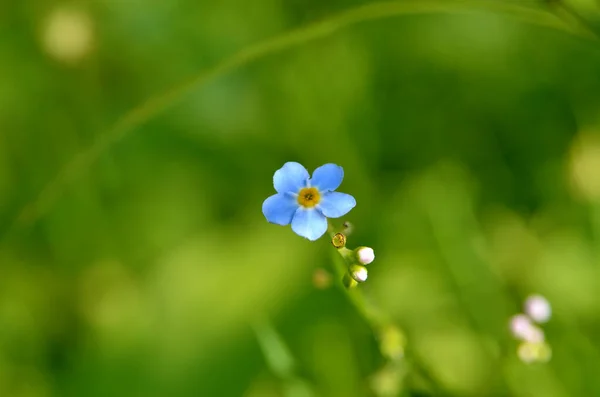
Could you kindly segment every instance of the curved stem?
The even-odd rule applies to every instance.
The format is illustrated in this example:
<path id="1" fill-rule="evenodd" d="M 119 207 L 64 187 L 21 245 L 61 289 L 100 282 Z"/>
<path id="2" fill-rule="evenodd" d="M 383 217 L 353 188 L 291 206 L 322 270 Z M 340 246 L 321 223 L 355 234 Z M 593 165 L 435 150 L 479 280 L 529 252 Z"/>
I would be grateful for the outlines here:
<path id="1" fill-rule="evenodd" d="M 333 255 L 334 269 L 338 280 L 337 285 L 343 290 L 345 295 L 349 301 L 354 307 L 359 315 L 369 326 L 374 334 L 377 335 L 387 326 L 393 324 L 392 320 L 374 305 L 369 302 L 363 290 L 360 285 L 354 288 L 346 288 L 342 285 L 341 281 L 347 270 L 348 264 L 338 249 Z M 406 353 L 406 357 L 412 373 L 416 374 L 428 384 L 432 392 L 437 396 L 450 396 L 451 394 L 443 388 L 420 358 L 409 349 Z M 329 222 L 328 231 L 331 239 L 335 234 L 335 228 Z"/>
<path id="2" fill-rule="evenodd" d="M 170 90 L 151 98 L 133 109 L 122 117 L 90 147 L 75 155 L 42 190 L 39 195 L 22 208 L 5 233 L 10 233 L 13 229 L 33 223 L 47 212 L 63 192 L 64 188 L 81 176 L 110 146 L 124 137 L 133 130 L 185 97 L 190 92 L 223 75 L 271 54 L 277 53 L 333 34 L 347 27 L 363 22 L 405 15 L 483 11 L 498 13 L 508 15 L 525 23 L 557 30 L 585 39 L 598 41 L 598 37 L 579 25 L 574 26 L 549 11 L 506 2 L 477 0 L 407 0 L 400 2 L 384 2 L 368 4 L 349 9 L 322 21 L 289 31 L 245 48 Z"/>

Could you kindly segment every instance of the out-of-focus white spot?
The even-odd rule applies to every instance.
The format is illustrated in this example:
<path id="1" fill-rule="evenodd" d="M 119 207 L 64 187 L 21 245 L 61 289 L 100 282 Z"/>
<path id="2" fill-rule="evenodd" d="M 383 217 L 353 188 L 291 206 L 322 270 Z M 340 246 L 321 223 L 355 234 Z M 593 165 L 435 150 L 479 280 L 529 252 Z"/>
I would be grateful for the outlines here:
<path id="1" fill-rule="evenodd" d="M 525 313 L 533 320 L 538 323 L 545 323 L 550 319 L 552 311 L 549 303 L 543 296 L 539 295 L 530 295 L 526 300 L 524 306 Z"/>
<path id="2" fill-rule="evenodd" d="M 519 314 L 512 317 L 510 321 L 510 327 L 511 331 L 516 338 L 520 339 L 524 339 L 528 329 L 532 326 L 530 319 L 526 315 L 522 314 Z"/>
<path id="3" fill-rule="evenodd" d="M 543 331 L 532 323 L 530 318 L 523 314 L 519 314 L 512 317 L 510 321 L 510 328 L 513 335 L 517 339 L 529 342 L 540 342 L 544 341 L 545 337 Z"/>

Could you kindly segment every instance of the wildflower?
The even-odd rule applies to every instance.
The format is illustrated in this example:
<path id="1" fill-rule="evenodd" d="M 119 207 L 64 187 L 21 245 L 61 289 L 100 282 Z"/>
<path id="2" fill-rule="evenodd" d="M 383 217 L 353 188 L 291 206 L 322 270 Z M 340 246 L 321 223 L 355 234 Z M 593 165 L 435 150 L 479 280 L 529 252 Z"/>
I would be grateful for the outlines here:
<path id="1" fill-rule="evenodd" d="M 368 272 L 366 267 L 359 265 L 352 265 L 349 269 L 350 274 L 352 278 L 356 281 L 360 283 L 366 281 L 368 277 Z"/>
<path id="2" fill-rule="evenodd" d="M 327 230 L 327 218 L 338 218 L 348 213 L 356 204 L 354 197 L 347 194 L 333 191 L 340 186 L 344 175 L 343 168 L 334 164 L 326 164 L 316 169 L 311 179 L 307 170 L 300 164 L 296 162 L 287 162 L 274 174 L 273 183 L 277 194 L 271 196 L 263 202 L 262 211 L 268 222 L 280 225 L 287 225 L 291 223 L 292 230 L 299 235 L 313 241 L 321 237 Z"/>
<path id="3" fill-rule="evenodd" d="M 524 310 L 527 315 L 533 320 L 538 323 L 545 323 L 550 319 L 552 311 L 549 303 L 543 296 L 539 295 L 530 295 L 526 300 L 524 306 Z"/>
<path id="4" fill-rule="evenodd" d="M 529 329 L 532 325 L 530 319 L 526 315 L 522 314 L 518 314 L 513 316 L 510 321 L 510 328 L 512 333 L 515 338 L 521 339 L 525 339 L 524 337 Z"/>
<path id="5" fill-rule="evenodd" d="M 542 342 L 545 338 L 543 331 L 537 327 L 531 322 L 530 318 L 523 314 L 519 314 L 512 317 L 510 321 L 510 328 L 512 333 L 514 337 L 520 340 L 530 342 Z"/>
<path id="6" fill-rule="evenodd" d="M 543 330 L 533 322 L 542 323 L 548 321 L 551 315 L 551 308 L 549 303 L 545 298 L 540 295 L 530 295 L 526 300 L 524 304 L 524 310 L 525 314 L 521 313 L 513 316 L 510 320 L 510 328 L 512 333 L 515 338 L 521 341 L 518 347 L 517 352 L 518 357 L 525 363 L 546 362 L 550 360 L 552 354 L 550 345 L 545 340 L 545 335 Z"/>
<path id="7" fill-rule="evenodd" d="M 366 265 L 372 263 L 375 258 L 374 250 L 372 248 L 368 247 L 359 247 L 356 251 L 357 257 L 359 262 L 362 264 Z"/>

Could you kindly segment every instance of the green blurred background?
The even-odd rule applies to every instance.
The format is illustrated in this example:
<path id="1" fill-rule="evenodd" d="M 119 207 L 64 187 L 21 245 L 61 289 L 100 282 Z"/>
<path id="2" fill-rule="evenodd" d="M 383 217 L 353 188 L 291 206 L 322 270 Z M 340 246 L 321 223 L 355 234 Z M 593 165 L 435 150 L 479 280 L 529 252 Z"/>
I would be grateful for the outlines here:
<path id="1" fill-rule="evenodd" d="M 505 10 L 499 1 L 409 1 L 404 12 L 390 12 L 365 0 L 79 1 L 6 0 L 0 3 L 0 397 L 84 396 L 433 396 L 441 390 L 456 396 L 600 396 L 600 41 L 583 32 L 582 21 L 562 9 L 557 2 L 514 1 Z M 267 224 L 261 212 L 262 200 L 274 193 L 271 175 L 287 161 L 299 161 L 310 170 L 330 161 L 344 166 L 346 178 L 339 190 L 356 196 L 358 205 L 345 219 L 356 225 L 348 244 L 373 246 L 377 257 L 361 290 L 406 334 L 408 351 L 426 367 L 439 389 L 416 372 L 408 354 L 400 372 L 385 378 L 385 364 L 369 325 L 349 303 L 334 276 L 329 287 L 315 288 L 314 271 L 332 272 L 332 249 L 325 237 L 314 244 L 295 235 L 290 228 Z M 527 365 L 519 360 L 507 323 L 529 293 L 542 293 L 553 305 L 554 317 L 544 330 L 554 355 L 548 363 Z M 591 0 L 568 3 L 595 31 L 600 7 Z M 183 92 L 169 90 L 199 74 L 207 78 L 188 85 Z M 284 43 L 266 46 L 259 43 L 283 36 Z"/>

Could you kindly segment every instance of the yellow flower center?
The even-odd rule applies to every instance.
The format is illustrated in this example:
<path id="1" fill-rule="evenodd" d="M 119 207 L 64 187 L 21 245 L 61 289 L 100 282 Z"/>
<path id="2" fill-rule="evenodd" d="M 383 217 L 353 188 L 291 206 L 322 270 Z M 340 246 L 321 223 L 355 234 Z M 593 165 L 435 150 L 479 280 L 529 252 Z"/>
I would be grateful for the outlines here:
<path id="1" fill-rule="evenodd" d="M 297 200 L 300 205 L 307 208 L 312 208 L 320 202 L 320 195 L 318 190 L 313 187 L 305 188 L 301 189 L 298 195 Z"/>

